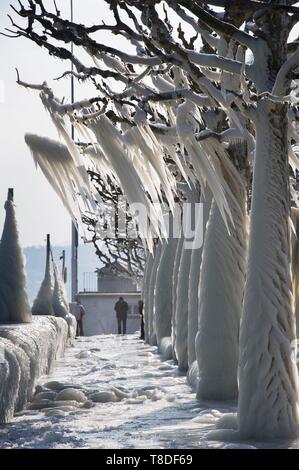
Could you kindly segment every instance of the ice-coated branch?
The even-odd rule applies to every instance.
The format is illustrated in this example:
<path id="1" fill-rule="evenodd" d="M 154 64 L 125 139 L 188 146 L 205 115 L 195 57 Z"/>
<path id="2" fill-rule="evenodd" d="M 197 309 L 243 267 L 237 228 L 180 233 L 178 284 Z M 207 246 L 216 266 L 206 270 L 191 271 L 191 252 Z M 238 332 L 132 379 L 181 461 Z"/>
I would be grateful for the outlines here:
<path id="1" fill-rule="evenodd" d="M 227 72 L 240 75 L 242 72 L 243 63 L 238 61 L 212 54 L 208 54 L 200 53 L 193 51 L 187 51 L 188 56 L 191 62 L 198 65 L 205 67 L 219 68 Z M 246 74 L 248 78 L 252 78 L 251 66 L 245 66 Z"/>
<path id="2" fill-rule="evenodd" d="M 191 25 L 194 29 L 201 37 L 205 39 L 205 40 L 212 48 L 217 50 L 218 48 L 219 42 L 219 38 L 216 37 L 211 34 L 201 25 L 192 17 L 188 15 L 186 11 L 180 7 L 178 3 L 175 6 L 175 10 L 178 16 L 185 21 Z"/>
<path id="3" fill-rule="evenodd" d="M 126 84 L 128 83 L 128 79 L 123 75 L 112 70 L 104 70 L 97 67 L 86 67 L 78 58 L 74 56 L 71 51 L 65 48 L 56 46 L 50 43 L 45 35 L 41 36 L 31 29 L 23 31 L 18 31 L 21 35 L 35 42 L 38 46 L 43 47 L 48 51 L 50 55 L 54 56 L 63 60 L 68 60 L 72 62 L 78 73 L 89 77 L 96 76 L 100 76 L 103 78 L 113 78 L 117 80 Z"/>
<path id="4" fill-rule="evenodd" d="M 279 95 L 284 93 L 285 92 L 286 80 L 288 75 L 292 70 L 298 66 L 299 62 L 299 47 L 298 47 L 295 53 L 290 56 L 285 62 L 280 69 L 277 75 L 272 91 L 272 95 Z"/>
<path id="5" fill-rule="evenodd" d="M 178 2 L 173 0 L 166 0 L 169 6 L 176 11 L 177 4 L 178 4 L 184 7 L 192 13 L 198 18 L 198 21 L 211 29 L 221 36 L 225 37 L 227 39 L 232 39 L 249 48 L 253 51 L 256 47 L 256 42 L 257 40 L 248 34 L 235 27 L 235 26 L 219 19 L 217 17 L 200 6 L 195 2 L 191 2 L 188 0 L 179 0 Z"/>
<path id="6" fill-rule="evenodd" d="M 203 106 L 210 107 L 211 105 L 211 101 L 209 97 L 203 94 L 195 94 L 192 90 L 188 89 L 176 89 L 176 90 L 169 92 L 155 93 L 151 93 L 146 96 L 142 99 L 142 103 L 145 103 L 149 101 L 158 102 L 175 101 L 181 99 L 188 99 L 200 107 L 205 107 Z"/>
<path id="7" fill-rule="evenodd" d="M 43 84 L 30 84 L 21 80 L 20 77 L 18 69 L 16 68 L 17 79 L 16 83 L 23 87 L 28 88 L 34 90 L 40 91 L 44 91 L 46 93 L 50 93 L 51 91 L 52 90 L 48 87 L 46 82 L 43 82 Z"/>
<path id="8" fill-rule="evenodd" d="M 61 115 L 74 113 L 76 111 L 91 107 L 94 103 L 102 103 L 104 106 L 104 110 L 107 103 L 106 99 L 100 96 L 75 102 L 71 104 L 61 104 L 58 99 L 54 96 L 53 89 L 49 88 L 46 82 L 42 84 L 31 84 L 27 82 L 21 81 L 19 73 L 17 68 L 17 82 L 20 86 L 34 90 L 40 91 L 44 93 L 50 101 L 52 110 L 57 113 Z"/>

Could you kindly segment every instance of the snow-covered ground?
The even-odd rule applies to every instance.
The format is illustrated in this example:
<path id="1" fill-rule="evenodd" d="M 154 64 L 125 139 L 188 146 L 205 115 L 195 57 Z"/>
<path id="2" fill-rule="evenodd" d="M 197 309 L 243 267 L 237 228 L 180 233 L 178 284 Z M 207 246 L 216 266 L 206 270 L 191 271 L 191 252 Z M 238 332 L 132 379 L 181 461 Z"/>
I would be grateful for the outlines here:
<path id="1" fill-rule="evenodd" d="M 208 437 L 208 432 L 214 429 L 218 418 L 229 412 L 235 411 L 235 405 L 207 407 L 197 401 L 195 395 L 187 384 L 185 376 L 180 376 L 172 361 L 162 362 L 156 351 L 156 347 L 146 345 L 135 335 L 120 336 L 114 335 L 84 337 L 76 340 L 74 346 L 68 349 L 64 358 L 57 361 L 54 369 L 50 376 L 40 377 L 38 391 L 43 392 L 45 388 L 52 388 L 44 397 L 55 398 L 55 402 L 35 400 L 28 408 L 41 408 L 45 406 L 43 410 L 29 409 L 18 414 L 10 424 L 0 426 L 0 448 L 175 448 L 187 448 L 282 447 L 299 447 L 299 441 L 268 443 L 258 443 L 252 442 L 234 443 L 211 441 Z M 78 403 L 68 400 L 68 391 L 64 392 L 63 401 L 57 400 L 59 391 L 71 386 L 85 394 L 78 394 Z M 120 401 L 95 403 L 90 400 L 107 398 Z M 113 393 L 94 395 L 93 393 L 107 391 Z M 73 389 L 69 394 L 77 396 Z"/>

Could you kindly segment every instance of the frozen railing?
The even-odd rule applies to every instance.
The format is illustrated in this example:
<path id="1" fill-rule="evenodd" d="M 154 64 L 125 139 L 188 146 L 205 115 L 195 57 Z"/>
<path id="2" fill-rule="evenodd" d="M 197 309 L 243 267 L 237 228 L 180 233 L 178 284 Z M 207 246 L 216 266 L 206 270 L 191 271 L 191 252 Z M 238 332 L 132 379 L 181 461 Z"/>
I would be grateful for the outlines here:
<path id="1" fill-rule="evenodd" d="M 83 275 L 83 291 L 86 292 L 97 292 L 98 290 L 98 278 L 97 273 L 93 272 L 84 272 Z"/>

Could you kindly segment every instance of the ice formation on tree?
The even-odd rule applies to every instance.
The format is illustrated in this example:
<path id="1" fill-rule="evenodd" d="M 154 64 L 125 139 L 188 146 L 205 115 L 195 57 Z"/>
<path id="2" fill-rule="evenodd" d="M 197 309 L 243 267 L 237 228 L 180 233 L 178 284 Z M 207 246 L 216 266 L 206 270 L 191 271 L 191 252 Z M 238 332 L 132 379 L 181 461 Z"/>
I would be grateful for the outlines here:
<path id="1" fill-rule="evenodd" d="M 85 168 L 82 164 L 78 166 L 74 161 L 67 147 L 61 143 L 44 137 L 40 137 L 32 134 L 26 134 L 25 140 L 32 153 L 35 162 L 40 168 L 51 185 L 58 195 L 76 224 L 81 222 L 81 213 L 80 208 L 82 204 L 85 209 L 91 210 L 95 210 L 95 201 L 97 198 L 95 191 L 91 191 L 91 185 L 86 181 L 87 175 Z M 81 194 L 81 201 L 78 199 L 77 194 Z"/>
<path id="2" fill-rule="evenodd" d="M 51 277 L 50 254 L 50 238 L 48 234 L 47 239 L 47 245 L 45 275 L 38 293 L 36 298 L 34 301 L 32 308 L 32 315 L 51 315 L 56 316 L 54 311 L 52 302 L 53 298 L 53 290 Z"/>
<path id="3" fill-rule="evenodd" d="M 144 309 L 143 314 L 144 318 L 145 338 L 145 342 L 148 343 L 149 341 L 149 319 L 150 297 L 150 279 L 152 271 L 152 269 L 154 261 L 154 256 L 150 253 L 148 253 L 145 268 L 143 283 L 143 293 Z"/>
<path id="4" fill-rule="evenodd" d="M 173 307 L 172 312 L 172 326 L 171 331 L 172 343 L 174 359 L 177 359 L 175 354 L 176 334 L 177 330 L 176 329 L 176 316 L 175 316 L 177 301 L 177 295 L 178 277 L 181 255 L 183 247 L 184 239 L 183 235 L 181 231 L 178 241 L 176 245 L 176 250 L 174 262 L 174 266 L 172 278 L 173 289 L 172 294 L 172 303 Z"/>
<path id="5" fill-rule="evenodd" d="M 182 222 L 182 239 L 183 237 L 180 259 L 178 267 L 178 271 L 176 293 L 176 301 L 174 314 L 175 322 L 175 328 L 176 332 L 175 337 L 175 352 L 178 363 L 178 368 L 182 371 L 187 371 L 188 367 L 188 303 L 189 283 L 192 249 L 193 241 L 188 240 L 188 236 L 191 237 L 188 233 L 187 226 L 191 220 L 192 208 L 194 209 L 194 205 L 196 196 L 196 191 L 193 187 L 189 188 L 184 185 L 183 192 L 187 201 L 187 208 L 183 214 L 184 216 Z"/>
<path id="6" fill-rule="evenodd" d="M 230 234 L 226 229 L 223 219 L 214 199 L 212 203 L 203 246 L 202 263 L 199 286 L 199 321 L 196 339 L 196 354 L 198 365 L 199 379 L 197 393 L 198 399 L 207 400 L 227 400 L 236 399 L 238 395 L 238 383 L 237 379 L 238 371 L 239 349 L 238 337 L 244 291 L 246 252 L 247 225 L 246 206 L 246 188 L 243 180 L 227 157 L 223 171 L 226 176 L 226 180 L 231 190 L 231 195 L 228 199 L 230 206 L 234 225 L 230 225 Z M 241 153 L 244 146 L 234 146 L 234 152 Z"/>
<path id="7" fill-rule="evenodd" d="M 26 282 L 26 277 L 24 265 L 24 259 L 20 242 L 15 211 L 15 206 L 13 200 L 13 190 L 9 190 L 7 200 L 5 204 L 6 216 L 0 244 L 0 323 L 26 323 L 31 322 L 31 311 L 28 298 Z"/>
<path id="8" fill-rule="evenodd" d="M 176 330 L 175 341 L 175 351 L 178 364 L 178 368 L 182 371 L 187 371 L 188 367 L 188 292 L 190 268 L 191 254 L 192 250 L 183 246 L 181 254 L 178 277 L 175 312 L 175 326 Z"/>
<path id="9" fill-rule="evenodd" d="M 250 238 L 246 285 L 240 336 L 240 371 L 239 378 L 240 386 L 238 411 L 239 429 L 241 436 L 258 438 L 273 437 L 291 437 L 298 434 L 299 424 L 298 393 L 298 371 L 291 353 L 291 344 L 296 338 L 290 266 L 288 164 L 286 152 L 287 143 L 286 138 L 286 114 L 282 105 L 261 101 L 256 118 L 256 148 L 250 228 Z"/>
<path id="10" fill-rule="evenodd" d="M 291 210 L 291 216 L 293 227 L 291 227 L 291 236 L 292 244 L 291 242 L 292 252 L 292 264 L 293 284 L 294 302 L 295 306 L 296 328 L 296 333 L 297 339 L 299 332 L 299 209 L 293 207 Z"/>
<path id="11" fill-rule="evenodd" d="M 161 342 L 164 337 L 171 337 L 172 309 L 173 311 L 172 296 L 173 288 L 172 279 L 175 255 L 177 246 L 178 238 L 171 238 L 164 242 L 161 256 L 161 260 L 158 269 L 156 280 L 155 307 L 155 315 L 154 319 L 157 338 L 157 343 L 159 348 Z"/>
<path id="12" fill-rule="evenodd" d="M 199 310 L 198 297 L 198 290 L 200 275 L 202 256 L 203 244 L 199 247 L 195 247 L 192 249 L 190 266 L 188 293 L 188 367 L 190 368 L 196 359 L 195 344 L 195 340 L 198 329 L 198 314 Z M 201 216 L 198 221 L 199 226 L 196 230 L 202 230 L 202 243 L 204 243 L 205 233 L 211 205 L 212 195 L 208 188 L 205 188 L 204 194 L 202 191 L 200 200 L 202 205 L 201 208 Z"/>
<path id="13" fill-rule="evenodd" d="M 149 336 L 149 343 L 153 345 L 157 344 L 156 332 L 155 327 L 155 304 L 156 286 L 156 282 L 158 270 L 161 259 L 161 255 L 163 244 L 162 242 L 158 242 L 155 248 L 154 259 L 152 267 L 150 279 L 149 284 L 149 298 L 148 302 L 149 308 L 148 322 Z"/>

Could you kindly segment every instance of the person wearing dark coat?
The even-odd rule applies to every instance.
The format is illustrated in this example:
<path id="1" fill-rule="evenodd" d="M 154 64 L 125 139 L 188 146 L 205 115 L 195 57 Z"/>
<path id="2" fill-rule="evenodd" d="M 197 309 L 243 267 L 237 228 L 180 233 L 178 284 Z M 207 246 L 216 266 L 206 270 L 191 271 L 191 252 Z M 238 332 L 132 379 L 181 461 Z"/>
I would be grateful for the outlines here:
<path id="1" fill-rule="evenodd" d="M 145 339 L 144 323 L 143 310 L 143 306 L 144 304 L 142 300 L 139 300 L 138 303 L 138 309 L 140 316 L 141 323 L 140 330 L 140 339 L 143 340 Z"/>
<path id="2" fill-rule="evenodd" d="M 114 309 L 116 312 L 117 321 L 118 325 L 118 334 L 126 334 L 126 329 L 127 315 L 129 308 L 128 303 L 122 298 L 124 297 L 120 297 L 118 301 L 116 303 Z"/>

